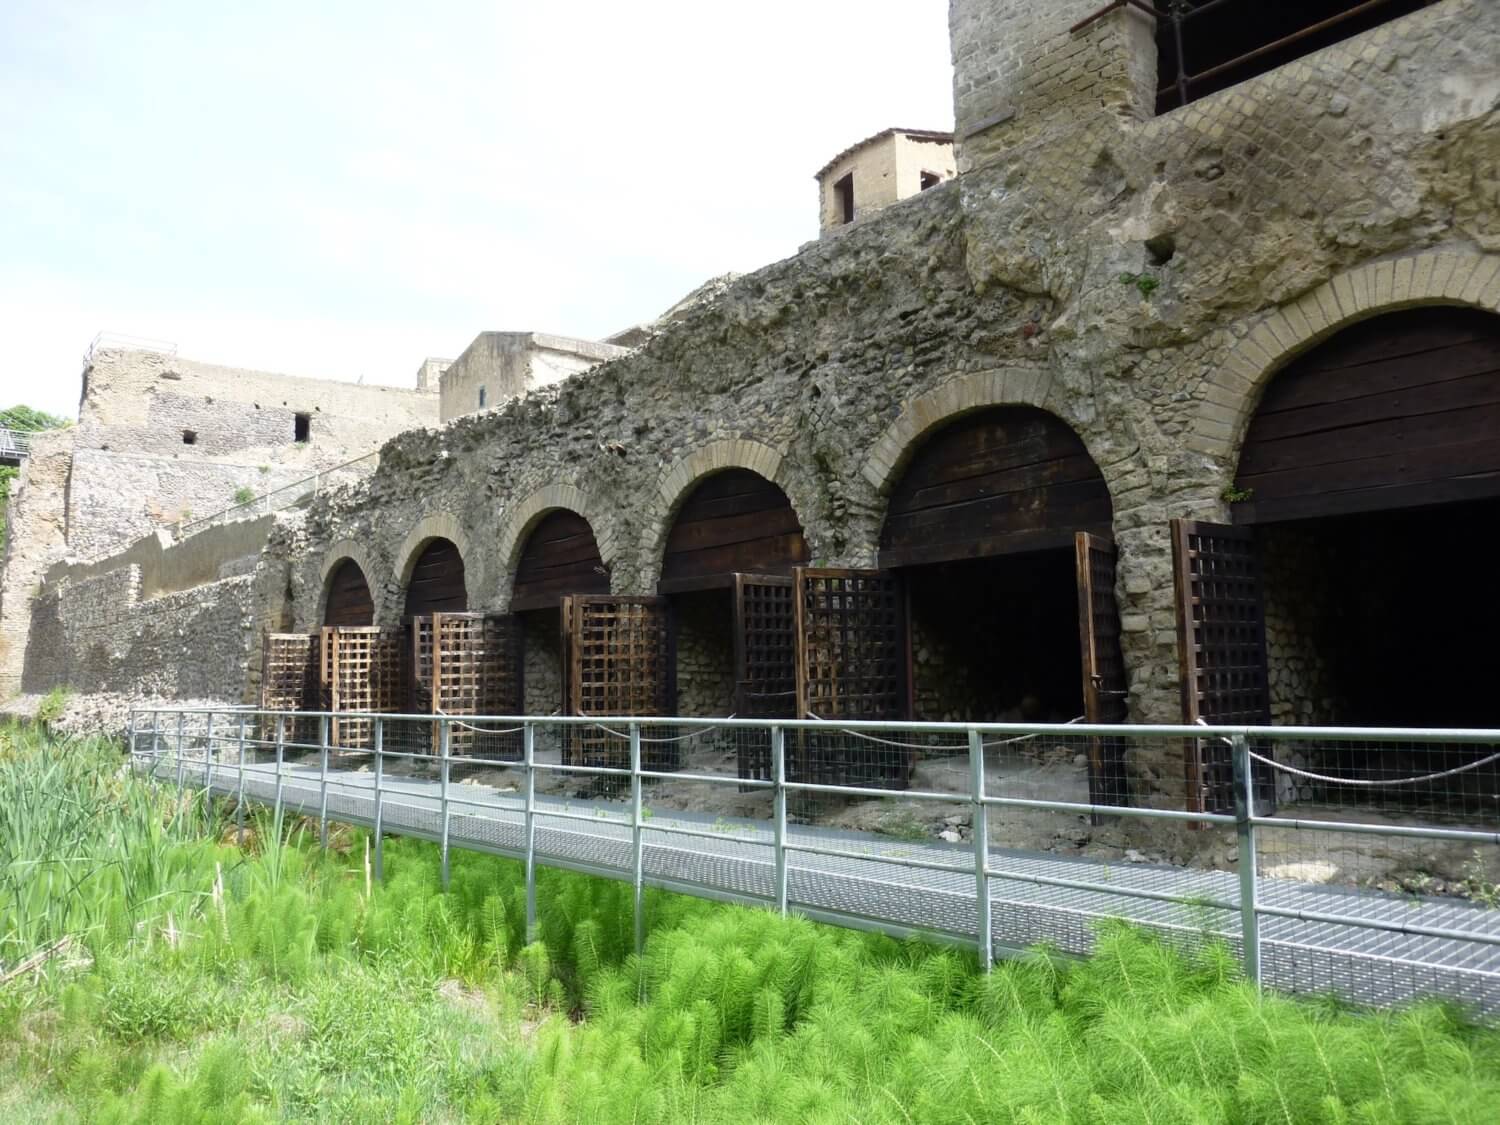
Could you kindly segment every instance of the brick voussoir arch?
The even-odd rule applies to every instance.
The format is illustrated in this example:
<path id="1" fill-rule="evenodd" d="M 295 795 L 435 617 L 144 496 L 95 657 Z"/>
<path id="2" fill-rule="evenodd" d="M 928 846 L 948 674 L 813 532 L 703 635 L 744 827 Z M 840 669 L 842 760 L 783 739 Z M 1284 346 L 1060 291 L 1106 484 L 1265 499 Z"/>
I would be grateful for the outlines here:
<path id="1" fill-rule="evenodd" d="M 364 544 L 352 539 L 344 539 L 331 544 L 325 551 L 320 569 L 320 586 L 316 608 L 316 620 L 321 624 L 326 614 L 330 578 L 341 563 L 347 560 L 352 561 L 358 566 L 370 590 L 375 610 L 375 620 L 377 624 L 383 622 L 380 589 L 380 575 L 384 572 L 384 568 L 377 569 L 376 562 Z"/>
<path id="2" fill-rule="evenodd" d="M 958 376 L 909 401 L 900 414 L 876 441 L 862 467 L 862 474 L 879 494 L 889 493 L 923 439 L 936 429 L 964 415 L 978 410 L 1002 406 L 1027 405 L 1055 412 L 1049 404 L 1052 387 L 1051 371 L 1040 368 L 1004 368 Z"/>
<path id="3" fill-rule="evenodd" d="M 1500 254 L 1488 254 L 1465 249 L 1426 249 L 1375 261 L 1341 273 L 1298 298 L 1266 313 L 1245 336 L 1238 340 L 1206 382 L 1206 397 L 1199 403 L 1188 444 L 1194 450 L 1217 458 L 1232 472 L 1252 417 L 1271 378 L 1297 356 L 1347 326 L 1381 314 L 1421 305 L 1457 305 L 1500 312 Z"/>
<path id="4" fill-rule="evenodd" d="M 574 484 L 566 482 L 553 482 L 536 489 L 519 501 L 508 513 L 498 543 L 496 558 L 499 564 L 499 575 L 506 579 L 507 588 L 517 568 L 529 534 L 543 517 L 556 510 L 569 510 L 584 518 L 592 530 L 602 559 L 606 566 L 612 565 L 618 555 L 619 538 L 614 521 L 608 514 L 608 510 L 586 491 Z"/>
<path id="5" fill-rule="evenodd" d="M 651 576 L 659 575 L 668 536 L 677 511 L 690 492 L 704 477 L 725 469 L 744 469 L 754 472 L 782 489 L 787 495 L 806 535 L 808 531 L 804 514 L 813 509 L 799 502 L 787 474 L 784 451 L 764 442 L 742 438 L 712 440 L 680 458 L 665 470 L 659 479 L 642 536 L 642 557 Z"/>
<path id="6" fill-rule="evenodd" d="M 454 543 L 464 564 L 465 580 L 471 608 L 479 608 L 482 604 L 481 597 L 490 593 L 486 581 L 487 570 L 484 559 L 480 553 L 473 550 L 470 538 L 457 518 L 448 512 L 436 512 L 422 517 L 405 538 L 395 556 L 395 568 L 393 576 L 397 593 L 405 589 L 423 547 L 432 540 L 442 538 Z"/>

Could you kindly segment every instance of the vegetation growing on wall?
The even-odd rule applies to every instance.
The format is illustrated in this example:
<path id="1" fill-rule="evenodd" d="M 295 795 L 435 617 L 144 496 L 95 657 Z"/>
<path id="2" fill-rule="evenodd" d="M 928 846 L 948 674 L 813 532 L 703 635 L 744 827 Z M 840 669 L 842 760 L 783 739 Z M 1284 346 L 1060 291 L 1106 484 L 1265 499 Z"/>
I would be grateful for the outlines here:
<path id="1" fill-rule="evenodd" d="M 1093 960 L 1074 964 L 1040 954 L 981 976 L 966 955 L 663 894 L 650 894 L 647 955 L 633 958 L 629 886 L 543 871 L 540 941 L 525 944 L 523 886 L 518 864 L 456 852 L 450 893 L 439 892 L 437 849 L 414 841 L 389 841 L 385 884 L 370 879 L 365 835 L 341 829 L 328 856 L 309 846 L 305 826 L 258 819 L 243 844 L 215 810 L 147 788 L 120 771 L 118 749 L 102 742 L 57 744 L 33 728 L 0 730 L 0 1119 L 141 1122 L 316 1120 L 459 1121 L 1007 1122 L 1318 1122 L 1494 1119 L 1500 1108 L 1500 1034 L 1469 1028 L 1445 1008 L 1371 1015 L 1254 994 L 1220 946 L 1188 958 L 1123 927 L 1105 930 Z"/>

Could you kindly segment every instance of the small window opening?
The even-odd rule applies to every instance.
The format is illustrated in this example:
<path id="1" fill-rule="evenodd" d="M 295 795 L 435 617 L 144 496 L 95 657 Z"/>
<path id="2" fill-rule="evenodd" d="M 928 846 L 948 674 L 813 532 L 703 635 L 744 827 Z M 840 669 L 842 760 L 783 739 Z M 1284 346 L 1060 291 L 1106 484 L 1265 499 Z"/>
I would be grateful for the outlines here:
<path id="1" fill-rule="evenodd" d="M 1268 71 L 1425 6 L 1430 0 L 1303 0 L 1297 3 L 1266 3 L 1255 0 L 1217 0 L 1213 3 L 1197 2 L 1157 5 L 1167 11 L 1156 27 L 1159 84 L 1156 112 L 1163 113 Z"/>
<path id="2" fill-rule="evenodd" d="M 294 442 L 305 443 L 310 441 L 310 415 L 303 413 L 296 413 L 294 423 Z"/>
<path id="3" fill-rule="evenodd" d="M 929 171 L 922 171 L 920 175 L 920 190 L 924 191 L 936 186 L 941 182 L 941 176 L 937 173 Z"/>
<path id="4" fill-rule="evenodd" d="M 840 222 L 846 224 L 852 222 L 855 216 L 853 179 L 852 172 L 835 182 L 833 186 L 840 216 Z"/>
<path id="5" fill-rule="evenodd" d="M 192 430 L 184 430 L 182 433 L 182 442 L 186 445 L 192 445 L 196 444 L 197 438 L 197 432 Z"/>
<path id="6" fill-rule="evenodd" d="M 484 409 L 487 403 L 487 388 L 481 385 L 478 390 L 478 408 Z"/>

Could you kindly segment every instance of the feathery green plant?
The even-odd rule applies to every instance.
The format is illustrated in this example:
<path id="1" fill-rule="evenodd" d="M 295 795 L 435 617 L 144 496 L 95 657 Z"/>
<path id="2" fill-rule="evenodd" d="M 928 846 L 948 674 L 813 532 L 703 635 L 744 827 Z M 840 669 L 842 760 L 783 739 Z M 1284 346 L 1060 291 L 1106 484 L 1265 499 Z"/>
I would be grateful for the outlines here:
<path id="1" fill-rule="evenodd" d="M 0 952 L 7 965 L 63 936 L 86 947 L 92 959 L 58 959 L 0 989 L 0 1055 L 12 1063 L 0 1085 L 0 1108 L 110 1122 L 313 1120 L 828 1122 L 1354 1122 L 1491 1120 L 1500 1114 L 1500 1035 L 1465 1024 L 1453 1010 L 1427 1004 L 1401 1013 L 1364 1013 L 1258 993 L 1243 982 L 1227 949 L 1207 941 L 1184 954 L 1121 924 L 1101 928 L 1090 960 L 1068 961 L 1043 949 L 981 975 L 970 957 L 955 950 L 826 928 L 795 918 L 648 891 L 648 941 L 642 957 L 634 954 L 630 887 L 546 869 L 539 876 L 539 937 L 528 944 L 520 865 L 470 853 L 454 853 L 449 892 L 441 891 L 437 848 L 414 840 L 387 841 L 385 882 L 367 887 L 359 845 L 347 857 L 318 851 L 302 828 L 259 815 L 250 852 L 202 839 L 203 811 L 121 773 L 118 749 L 8 728 L 0 733 Z"/>

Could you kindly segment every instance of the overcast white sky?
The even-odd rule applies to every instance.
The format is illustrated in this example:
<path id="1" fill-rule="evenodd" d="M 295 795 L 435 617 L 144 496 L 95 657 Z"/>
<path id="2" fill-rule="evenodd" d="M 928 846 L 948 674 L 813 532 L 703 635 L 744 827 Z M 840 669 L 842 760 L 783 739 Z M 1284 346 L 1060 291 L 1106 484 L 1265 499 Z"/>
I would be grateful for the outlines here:
<path id="1" fill-rule="evenodd" d="M 654 316 L 706 278 L 730 270 L 747 271 L 788 255 L 817 232 L 813 173 L 839 149 L 886 126 L 952 127 L 946 0 L 768 0 L 737 6 L 702 0 L 438 0 L 221 4 L 192 0 L 2 0 L 0 29 L 0 407 L 20 402 L 74 417 L 83 349 L 98 330 L 165 339 L 190 358 L 309 375 L 410 386 L 424 356 L 456 356 L 481 329 L 538 330 L 595 338 Z"/>

